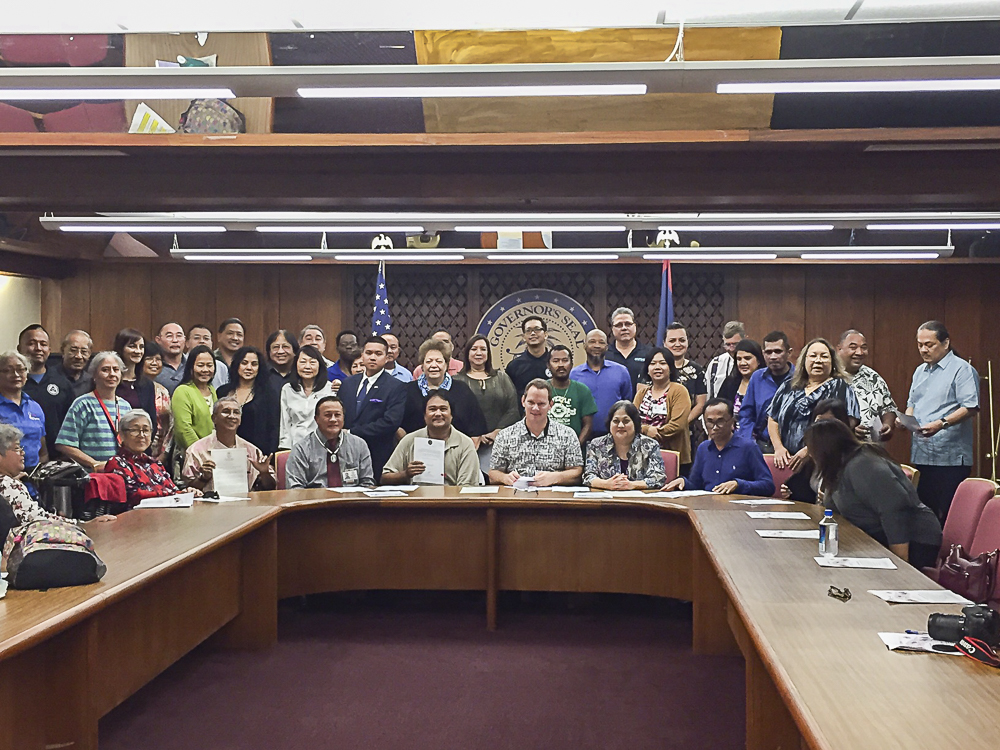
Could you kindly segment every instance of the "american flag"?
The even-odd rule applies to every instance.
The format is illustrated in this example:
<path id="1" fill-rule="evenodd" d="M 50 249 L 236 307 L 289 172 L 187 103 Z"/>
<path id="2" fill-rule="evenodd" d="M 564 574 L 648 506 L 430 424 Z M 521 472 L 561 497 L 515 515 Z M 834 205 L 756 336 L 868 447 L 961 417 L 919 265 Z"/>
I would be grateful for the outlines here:
<path id="1" fill-rule="evenodd" d="M 392 322 L 385 276 L 384 261 L 380 261 L 376 284 L 372 322 L 372 335 L 379 335 L 391 332 Z"/>

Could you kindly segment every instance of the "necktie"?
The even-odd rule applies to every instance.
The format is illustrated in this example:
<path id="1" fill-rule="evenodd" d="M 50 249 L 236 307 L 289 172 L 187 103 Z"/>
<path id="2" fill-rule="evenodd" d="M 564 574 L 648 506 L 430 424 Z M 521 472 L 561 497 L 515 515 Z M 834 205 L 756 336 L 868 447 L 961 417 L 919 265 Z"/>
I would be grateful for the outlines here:
<path id="1" fill-rule="evenodd" d="M 368 382 L 367 378 L 363 378 L 361 387 L 358 394 L 357 401 L 357 411 L 360 411 L 365 398 L 367 394 L 367 390 Z"/>

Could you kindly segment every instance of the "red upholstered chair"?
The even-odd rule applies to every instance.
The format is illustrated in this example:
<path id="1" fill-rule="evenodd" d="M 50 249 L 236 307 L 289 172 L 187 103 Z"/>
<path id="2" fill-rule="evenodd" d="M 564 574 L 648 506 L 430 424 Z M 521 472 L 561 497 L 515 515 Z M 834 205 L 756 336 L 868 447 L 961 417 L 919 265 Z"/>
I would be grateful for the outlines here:
<path id="1" fill-rule="evenodd" d="M 989 552 L 1000 549 L 1000 497 L 993 497 L 986 504 L 978 523 L 969 553 L 969 557 L 975 557 L 984 552 Z M 1000 598 L 1000 581 L 995 581 L 993 590 L 988 603 L 996 609 Z"/>
<path id="2" fill-rule="evenodd" d="M 942 544 L 939 554 L 939 558 L 947 554 L 953 544 L 960 544 L 967 555 L 972 548 L 984 510 L 990 500 L 996 495 L 997 485 L 989 480 L 978 478 L 970 478 L 961 482 L 956 491 L 943 528 Z"/>
<path id="3" fill-rule="evenodd" d="M 0 102 L 0 132 L 38 132 L 35 115 L 28 111 L 5 103 Z"/>
<path id="4" fill-rule="evenodd" d="M 45 114 L 42 118 L 43 129 L 48 132 L 127 132 L 128 128 L 125 116 L 124 101 L 102 103 L 82 103 L 66 109 Z"/>
<path id="5" fill-rule="evenodd" d="M 680 476 L 679 472 L 680 466 L 680 455 L 677 451 L 661 449 L 661 453 L 665 468 L 666 483 L 672 481 Z"/>
<path id="6" fill-rule="evenodd" d="M 764 458 L 772 477 L 775 488 L 775 492 L 771 497 L 780 498 L 780 488 L 794 472 L 790 468 L 778 469 L 774 463 L 774 454 L 764 454 Z"/>
<path id="7" fill-rule="evenodd" d="M 920 471 L 911 466 L 904 464 L 899 464 L 904 473 L 916 489 L 918 487 L 920 478 Z"/>
<path id="8" fill-rule="evenodd" d="M 106 58 L 109 47 L 109 36 L 100 34 L 44 35 L 20 34 L 22 35 L 0 35 L 0 59 L 11 65 L 54 65 L 67 64 L 71 66 L 88 66 L 97 64 Z"/>
<path id="9" fill-rule="evenodd" d="M 276 480 L 276 489 L 281 490 L 286 489 L 286 464 L 291 451 L 282 451 L 275 454 Z"/>

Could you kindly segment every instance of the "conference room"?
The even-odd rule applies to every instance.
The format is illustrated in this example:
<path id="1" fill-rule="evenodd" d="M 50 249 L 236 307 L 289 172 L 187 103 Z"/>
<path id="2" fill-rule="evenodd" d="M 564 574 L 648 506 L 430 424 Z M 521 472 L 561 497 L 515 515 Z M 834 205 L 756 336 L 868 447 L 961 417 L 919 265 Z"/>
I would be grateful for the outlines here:
<path id="1" fill-rule="evenodd" d="M 349 747 L 952 747 L 988 741 L 1000 700 L 986 656 L 891 651 L 883 635 L 926 636 L 931 614 L 962 615 L 963 605 L 940 573 L 955 543 L 994 571 L 982 601 L 993 604 L 999 528 L 992 363 L 999 362 L 998 203 L 1000 16 L 992 3 L 849 0 L 472 6 L 445 1 L 349 8 L 301 0 L 276 8 L 127 8 L 103 1 L 50 13 L 16 2 L 0 23 L 0 492 L 12 512 L 0 613 L 0 748 Z M 26 529 L 74 516 L 107 572 L 87 585 L 18 587 Z M 840 549 L 821 555 L 818 544 L 830 508 Z M 892 495 L 914 519 L 891 524 L 878 500 Z M 923 592 L 919 603 L 891 604 L 871 592 Z"/>

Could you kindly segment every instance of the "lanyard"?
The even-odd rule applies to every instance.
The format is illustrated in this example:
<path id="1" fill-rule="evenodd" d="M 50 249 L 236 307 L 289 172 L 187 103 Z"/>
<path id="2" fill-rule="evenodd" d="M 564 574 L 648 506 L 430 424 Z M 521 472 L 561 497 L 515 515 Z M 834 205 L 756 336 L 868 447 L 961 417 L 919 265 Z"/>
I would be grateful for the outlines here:
<path id="1" fill-rule="evenodd" d="M 111 418 L 109 411 L 95 389 L 93 393 L 101 407 L 118 444 L 121 445 L 121 438 L 118 432 L 118 424 L 120 421 L 120 412 L 117 397 L 115 397 L 116 417 L 114 423 Z"/>

